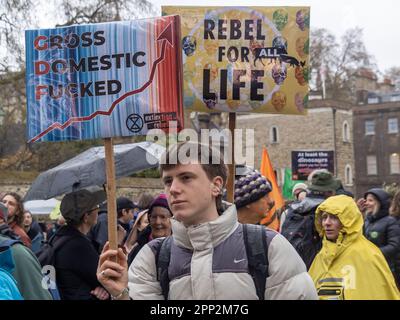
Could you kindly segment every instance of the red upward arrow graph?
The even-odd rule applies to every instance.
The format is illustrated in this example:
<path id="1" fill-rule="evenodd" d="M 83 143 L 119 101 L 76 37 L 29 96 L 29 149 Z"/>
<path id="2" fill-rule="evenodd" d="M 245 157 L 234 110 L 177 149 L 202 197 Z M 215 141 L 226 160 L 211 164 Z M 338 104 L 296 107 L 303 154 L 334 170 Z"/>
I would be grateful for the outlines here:
<path id="1" fill-rule="evenodd" d="M 63 130 L 72 124 L 76 122 L 80 122 L 89 121 L 99 115 L 103 115 L 108 116 L 112 113 L 115 107 L 122 101 L 128 97 L 142 92 L 151 84 L 154 78 L 155 72 L 158 64 L 164 60 L 165 56 L 166 46 L 168 42 L 173 48 L 173 34 L 172 23 L 170 23 L 162 32 L 159 36 L 156 41 L 162 40 L 162 47 L 160 56 L 154 61 L 152 66 L 150 75 L 149 80 L 145 83 L 139 88 L 132 91 L 127 92 L 123 95 L 113 102 L 108 111 L 103 111 L 99 110 L 87 116 L 79 117 L 72 117 L 62 124 L 58 122 L 54 123 L 45 130 L 36 136 L 32 138 L 29 142 L 34 142 L 55 129 Z"/>

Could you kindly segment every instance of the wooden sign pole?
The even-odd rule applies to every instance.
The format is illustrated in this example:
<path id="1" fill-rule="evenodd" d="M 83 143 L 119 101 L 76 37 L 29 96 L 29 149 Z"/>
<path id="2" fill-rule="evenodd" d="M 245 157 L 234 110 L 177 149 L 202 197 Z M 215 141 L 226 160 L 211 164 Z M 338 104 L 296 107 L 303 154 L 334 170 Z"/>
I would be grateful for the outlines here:
<path id="1" fill-rule="evenodd" d="M 107 198 L 107 204 L 108 226 L 108 237 L 110 249 L 117 250 L 118 246 L 117 233 L 117 219 L 116 196 L 116 188 L 115 169 L 112 138 L 105 138 L 104 141 L 105 150 L 106 170 L 106 176 L 107 180 L 106 184 Z"/>
<path id="2" fill-rule="evenodd" d="M 231 203 L 234 203 L 234 198 L 235 170 L 235 159 L 234 154 L 235 144 L 234 133 L 236 125 L 236 113 L 230 112 L 229 115 L 229 129 L 231 137 L 231 162 L 228 166 L 229 170 L 229 174 L 227 182 L 227 201 Z"/>

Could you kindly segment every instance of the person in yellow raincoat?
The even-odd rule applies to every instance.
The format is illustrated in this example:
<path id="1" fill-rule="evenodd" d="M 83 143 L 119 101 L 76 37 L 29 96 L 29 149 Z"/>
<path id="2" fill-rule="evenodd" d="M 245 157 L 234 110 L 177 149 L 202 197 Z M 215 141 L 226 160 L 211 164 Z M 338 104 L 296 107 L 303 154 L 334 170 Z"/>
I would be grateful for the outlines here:
<path id="1" fill-rule="evenodd" d="M 375 245 L 364 237 L 362 233 L 364 221 L 362 215 L 353 199 L 344 195 L 329 197 L 316 209 L 315 223 L 317 230 L 323 238 L 323 245 L 321 250 L 315 258 L 309 271 L 317 290 L 320 299 L 341 300 L 400 299 L 400 294 L 395 284 L 394 278 L 382 253 Z"/>

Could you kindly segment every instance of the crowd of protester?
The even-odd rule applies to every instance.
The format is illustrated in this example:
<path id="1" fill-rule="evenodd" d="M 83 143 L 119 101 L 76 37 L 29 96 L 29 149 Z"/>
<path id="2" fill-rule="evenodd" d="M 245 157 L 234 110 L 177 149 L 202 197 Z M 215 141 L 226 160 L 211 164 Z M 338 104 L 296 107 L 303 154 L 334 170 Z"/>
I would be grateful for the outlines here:
<path id="1" fill-rule="evenodd" d="M 224 163 L 200 164 L 201 153 L 209 152 L 200 144 L 199 154 L 191 155 L 189 163 L 168 164 L 168 159 L 178 153 L 184 143 L 171 148 L 164 156 L 164 164 L 160 168 L 165 194 L 143 194 L 135 199 L 125 196 L 116 199 L 118 250 L 111 250 L 108 243 L 108 219 L 105 190 L 99 187 L 91 187 L 68 193 L 62 198 L 59 219 L 48 224 L 39 224 L 29 211 L 24 210 L 22 195 L 13 192 L 1 193 L 0 201 L 0 299 L 24 300 L 37 300 L 186 299 L 399 299 L 400 271 L 400 189 L 393 195 L 378 187 L 369 190 L 359 199 L 343 188 L 341 182 L 326 170 L 317 170 L 311 173 L 307 182 L 293 186 L 293 200 L 280 210 L 280 224 L 279 233 L 259 224 L 274 206 L 271 183 L 254 168 L 239 166 L 236 175 L 234 204 L 228 203 L 223 197 L 228 175 L 227 167 Z M 257 274 L 254 269 L 263 271 Z"/>

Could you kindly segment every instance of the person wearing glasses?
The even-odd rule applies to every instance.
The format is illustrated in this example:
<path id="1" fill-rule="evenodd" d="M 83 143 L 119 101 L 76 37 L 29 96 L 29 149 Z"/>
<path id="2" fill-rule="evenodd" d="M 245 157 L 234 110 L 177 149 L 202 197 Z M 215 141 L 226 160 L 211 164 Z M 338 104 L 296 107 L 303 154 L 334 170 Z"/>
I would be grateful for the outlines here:
<path id="1" fill-rule="evenodd" d="M 104 300 L 109 299 L 109 294 L 105 291 L 97 280 L 96 273 L 99 255 L 87 235 L 91 228 L 97 221 L 100 206 L 106 199 L 106 194 L 104 190 L 98 187 L 91 187 L 67 194 L 62 200 L 60 207 L 61 214 L 66 219 L 66 225 L 57 230 L 54 236 L 50 241 L 54 247 L 57 241 L 62 241 L 54 254 L 54 264 L 57 286 L 62 300 Z"/>
<path id="2" fill-rule="evenodd" d="M 149 242 L 154 239 L 164 237 L 171 235 L 172 231 L 171 223 L 172 213 L 168 204 L 167 198 L 165 194 L 161 194 L 153 200 L 147 212 L 149 224 L 138 236 L 137 242 L 134 245 L 128 256 L 128 266 L 130 265 L 142 247 Z"/>

